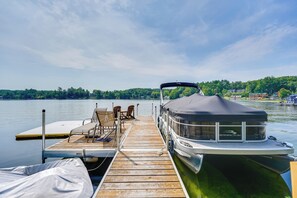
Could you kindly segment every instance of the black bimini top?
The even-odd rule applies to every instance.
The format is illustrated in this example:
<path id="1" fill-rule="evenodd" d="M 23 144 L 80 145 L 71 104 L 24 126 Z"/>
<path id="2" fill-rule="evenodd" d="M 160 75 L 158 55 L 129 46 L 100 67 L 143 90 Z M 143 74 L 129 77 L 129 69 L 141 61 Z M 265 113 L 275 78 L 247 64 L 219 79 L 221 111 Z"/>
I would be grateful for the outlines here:
<path id="1" fill-rule="evenodd" d="M 240 104 L 224 99 L 217 95 L 213 96 L 203 96 L 199 94 L 193 94 L 192 96 L 180 98 L 169 102 L 162 107 L 169 110 L 170 115 L 178 118 L 183 120 L 194 121 L 213 121 L 217 122 L 224 121 L 267 121 L 267 114 L 265 111 L 252 108 L 244 106 Z"/>

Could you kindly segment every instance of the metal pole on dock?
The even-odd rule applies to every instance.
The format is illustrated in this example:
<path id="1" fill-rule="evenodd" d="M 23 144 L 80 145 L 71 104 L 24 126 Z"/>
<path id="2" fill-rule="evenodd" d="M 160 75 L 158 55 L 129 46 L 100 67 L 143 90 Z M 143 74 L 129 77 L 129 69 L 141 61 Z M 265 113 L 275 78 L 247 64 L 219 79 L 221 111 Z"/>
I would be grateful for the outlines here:
<path id="1" fill-rule="evenodd" d="M 120 151 L 120 139 L 121 125 L 120 113 L 118 110 L 117 115 L 117 128 L 116 132 L 117 146 L 117 150 Z"/>
<path id="2" fill-rule="evenodd" d="M 45 161 L 44 155 L 45 145 L 45 109 L 43 109 L 42 112 L 42 163 L 46 162 Z"/>
<path id="3" fill-rule="evenodd" d="M 136 113 L 137 115 L 136 116 L 138 117 L 138 109 L 139 103 L 137 103 L 136 108 Z"/>
<path id="4" fill-rule="evenodd" d="M 157 123 L 157 106 L 155 106 L 155 123 Z"/>
<path id="5" fill-rule="evenodd" d="M 169 149 L 169 110 L 167 110 L 166 121 L 167 125 L 166 130 L 166 148 L 168 152 Z"/>

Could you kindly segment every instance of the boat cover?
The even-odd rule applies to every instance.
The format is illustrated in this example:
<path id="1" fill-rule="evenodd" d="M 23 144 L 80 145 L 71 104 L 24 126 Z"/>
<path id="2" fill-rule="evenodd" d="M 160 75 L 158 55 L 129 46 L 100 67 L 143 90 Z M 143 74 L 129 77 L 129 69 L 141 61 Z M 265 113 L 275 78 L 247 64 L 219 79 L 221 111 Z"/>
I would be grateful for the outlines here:
<path id="1" fill-rule="evenodd" d="M 30 166 L 23 166 L 7 168 L 0 168 L 0 197 L 31 197 L 29 198 L 38 197 L 91 197 L 93 193 L 93 189 L 92 184 L 85 166 L 80 159 L 65 159 L 67 160 L 62 160 L 50 162 L 43 164 L 34 165 Z"/>
<path id="2" fill-rule="evenodd" d="M 216 122 L 225 121 L 267 121 L 267 114 L 265 111 L 252 108 L 244 106 L 235 102 L 230 101 L 223 98 L 217 95 L 211 96 L 205 96 L 198 94 L 193 94 L 192 96 L 186 97 L 181 98 L 170 101 L 163 106 L 164 109 L 169 109 L 170 115 L 178 118 L 182 120 L 195 121 L 212 121 Z"/>

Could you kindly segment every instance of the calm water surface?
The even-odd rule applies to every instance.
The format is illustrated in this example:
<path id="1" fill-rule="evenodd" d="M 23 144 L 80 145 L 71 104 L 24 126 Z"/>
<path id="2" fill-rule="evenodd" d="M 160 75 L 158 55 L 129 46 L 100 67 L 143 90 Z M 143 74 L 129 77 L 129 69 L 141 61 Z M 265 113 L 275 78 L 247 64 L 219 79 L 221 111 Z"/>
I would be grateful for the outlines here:
<path id="1" fill-rule="evenodd" d="M 3 167 L 41 163 L 41 140 L 19 141 L 15 141 L 15 135 L 21 132 L 37 127 L 41 126 L 41 113 L 42 109 L 46 109 L 46 123 L 64 120 L 82 120 L 91 117 L 91 114 L 97 102 L 99 107 L 106 107 L 110 110 L 114 101 L 114 105 L 121 105 L 124 110 L 131 104 L 139 104 L 139 115 L 151 115 L 152 111 L 152 103 L 157 106 L 159 106 L 159 101 L 145 100 L 37 100 L 15 101 L 0 101 L 0 168 Z M 289 107 L 279 106 L 275 103 L 263 102 L 250 102 L 240 101 L 241 104 L 260 109 L 264 109 L 269 115 L 269 120 L 267 124 L 267 136 L 272 135 L 283 141 L 292 142 L 297 148 L 297 107 Z M 47 140 L 45 144 L 48 146 L 60 140 Z"/>
<path id="2" fill-rule="evenodd" d="M 86 118 L 90 118 L 97 102 L 99 107 L 107 107 L 110 111 L 112 108 L 112 102 L 115 105 L 121 105 L 123 110 L 126 110 L 129 105 L 134 104 L 134 105 L 139 104 L 139 115 L 151 115 L 152 111 L 152 104 L 159 106 L 159 101 L 145 100 L 138 101 L 136 100 L 19 100 L 21 101 L 15 100 L 8 101 L 0 100 L 0 168 L 5 167 L 41 163 L 41 140 L 37 140 L 15 141 L 15 135 L 21 132 L 37 127 L 41 126 L 41 115 L 42 109 L 46 109 L 46 123 L 49 123 L 57 121 L 70 120 L 82 120 Z M 46 140 L 46 146 L 48 146 L 60 140 Z"/>

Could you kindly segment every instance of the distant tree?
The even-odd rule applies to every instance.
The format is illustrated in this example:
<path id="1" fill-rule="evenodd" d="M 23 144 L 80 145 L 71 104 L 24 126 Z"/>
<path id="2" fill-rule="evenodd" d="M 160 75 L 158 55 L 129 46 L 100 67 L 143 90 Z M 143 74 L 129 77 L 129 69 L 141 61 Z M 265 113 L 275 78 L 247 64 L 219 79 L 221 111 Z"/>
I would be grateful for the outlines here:
<path id="1" fill-rule="evenodd" d="M 76 88 L 71 87 L 66 90 L 60 87 L 56 90 L 37 90 L 33 89 L 19 90 L 0 90 L 0 99 L 87 99 L 91 97 L 97 99 L 151 99 L 149 98 L 158 99 L 159 97 L 159 89 L 139 88 L 124 90 L 107 91 L 95 90 L 90 94 L 90 92 L 80 87 Z M 230 90 L 234 90 L 245 89 L 245 92 L 240 94 L 245 97 L 250 93 L 266 93 L 271 95 L 277 92 L 283 96 L 288 94 L 297 92 L 297 76 L 285 76 L 276 78 L 271 76 L 272 77 L 266 77 L 262 79 L 245 82 L 238 81 L 230 82 L 227 80 L 217 80 L 197 83 L 205 95 L 212 95 L 217 94 L 225 96 L 232 94 Z M 163 92 L 163 96 L 168 96 L 172 99 L 193 94 L 195 90 L 191 88 L 178 87 L 174 89 L 165 89 Z"/>
<path id="2" fill-rule="evenodd" d="M 189 96 L 193 94 L 194 92 L 195 94 L 195 89 L 188 87 L 184 89 L 182 93 L 182 96 Z"/>
<path id="3" fill-rule="evenodd" d="M 174 90 L 171 90 L 169 95 L 170 99 L 175 99 L 179 97 L 179 93 L 177 89 L 172 89 Z"/>
<path id="4" fill-rule="evenodd" d="M 281 88 L 278 93 L 279 97 L 282 99 L 290 95 L 292 93 L 290 91 L 284 88 Z"/>
<path id="5" fill-rule="evenodd" d="M 151 98 L 155 99 L 159 99 L 160 97 L 160 92 L 158 91 L 152 91 L 151 96 Z"/>

